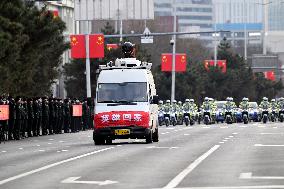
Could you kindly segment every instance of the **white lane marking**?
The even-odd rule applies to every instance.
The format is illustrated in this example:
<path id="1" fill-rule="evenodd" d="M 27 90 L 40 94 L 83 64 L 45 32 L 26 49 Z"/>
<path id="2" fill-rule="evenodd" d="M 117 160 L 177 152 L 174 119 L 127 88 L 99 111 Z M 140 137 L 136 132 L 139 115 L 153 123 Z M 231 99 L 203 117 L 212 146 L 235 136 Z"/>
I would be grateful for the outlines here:
<path id="1" fill-rule="evenodd" d="M 202 128 L 206 129 L 211 127 L 205 126 L 203 127 Z"/>
<path id="2" fill-rule="evenodd" d="M 19 150 L 23 150 L 23 148 L 19 148 Z"/>
<path id="3" fill-rule="evenodd" d="M 240 126 L 238 127 L 246 128 L 248 126 Z"/>
<path id="4" fill-rule="evenodd" d="M 233 138 L 235 136 L 229 136 L 229 138 Z"/>
<path id="5" fill-rule="evenodd" d="M 220 144 L 224 144 L 224 142 L 219 142 Z"/>
<path id="6" fill-rule="evenodd" d="M 256 147 L 284 147 L 284 145 L 279 145 L 281 144 L 277 145 L 268 145 L 258 144 L 253 145 Z"/>
<path id="7" fill-rule="evenodd" d="M 187 136 L 191 134 L 186 133 L 183 135 Z"/>
<path id="8" fill-rule="evenodd" d="M 38 145 L 35 146 L 40 147 L 39 143 Z"/>
<path id="9" fill-rule="evenodd" d="M 57 151 L 59 153 L 62 151 Z"/>
<path id="10" fill-rule="evenodd" d="M 177 189 L 284 189 L 284 185 L 268 185 L 266 186 L 230 186 L 214 187 L 190 187 L 178 188 L 174 188 Z"/>
<path id="11" fill-rule="evenodd" d="M 284 133 L 259 133 L 262 135 L 283 135 Z"/>
<path id="12" fill-rule="evenodd" d="M 38 172 L 54 167 L 65 163 L 79 159 L 95 154 L 109 150 L 114 149 L 114 147 L 108 147 L 110 148 L 106 148 L 99 150 L 91 152 L 77 156 L 67 159 L 54 163 L 41 167 L 37 169 L 32 170 L 18 175 L 5 179 L 0 181 L 0 185 L 2 185 L 8 182 L 25 177 Z"/>
<path id="13" fill-rule="evenodd" d="M 48 143 L 48 145 L 51 145 L 53 143 Z"/>
<path id="14" fill-rule="evenodd" d="M 8 151 L 1 151 L 2 153 L 6 153 Z"/>
<path id="15" fill-rule="evenodd" d="M 268 180 L 284 180 L 284 177 L 282 176 L 252 176 L 252 173 L 250 172 L 246 173 L 241 173 L 239 178 L 242 179 L 253 179 Z"/>
<path id="16" fill-rule="evenodd" d="M 260 126 L 262 125 L 258 126 L 260 128 L 265 128 L 267 126 Z"/>
<path id="17" fill-rule="evenodd" d="M 45 152 L 45 150 L 41 149 L 42 150 L 37 150 L 40 152 Z"/>
<path id="18" fill-rule="evenodd" d="M 220 128 L 223 128 L 221 129 L 226 128 L 230 128 L 227 126 L 220 126 Z"/>
<path id="19" fill-rule="evenodd" d="M 65 152 L 70 151 L 68 150 L 62 150 L 60 151 Z"/>
<path id="20" fill-rule="evenodd" d="M 219 145 L 215 145 L 205 153 L 198 158 L 185 169 L 181 172 L 165 186 L 163 189 L 172 189 L 176 187 L 183 179 L 199 165 L 203 161 L 215 151 L 221 146 Z"/>
<path id="21" fill-rule="evenodd" d="M 116 145 L 117 147 L 121 147 L 123 145 Z"/>
<path id="22" fill-rule="evenodd" d="M 53 141 L 55 139 L 49 139 L 47 140 Z"/>
<path id="23" fill-rule="evenodd" d="M 239 133 L 232 133 L 233 135 L 237 135 Z"/>
<path id="24" fill-rule="evenodd" d="M 145 147 L 148 149 L 177 149 L 180 147 L 164 147 L 154 146 Z"/>
<path id="25" fill-rule="evenodd" d="M 78 181 L 79 178 L 82 178 L 80 177 L 70 177 L 62 181 L 61 182 L 61 183 L 74 184 L 92 184 L 101 185 L 99 186 L 114 184 L 119 183 L 116 181 L 107 180 L 103 181 Z"/>
<path id="26" fill-rule="evenodd" d="M 174 130 L 176 132 L 180 130 Z"/>
<path id="27" fill-rule="evenodd" d="M 167 133 L 161 133 L 163 135 Z"/>
<path id="28" fill-rule="evenodd" d="M 223 142 L 227 142 L 229 140 L 222 140 Z"/>
<path id="29" fill-rule="evenodd" d="M 277 129 L 279 127 L 273 127 L 273 129 Z"/>
<path id="30" fill-rule="evenodd" d="M 64 141 L 59 141 L 60 143 L 64 143 Z"/>
<path id="31" fill-rule="evenodd" d="M 229 140 L 231 138 L 224 138 L 225 140 Z"/>

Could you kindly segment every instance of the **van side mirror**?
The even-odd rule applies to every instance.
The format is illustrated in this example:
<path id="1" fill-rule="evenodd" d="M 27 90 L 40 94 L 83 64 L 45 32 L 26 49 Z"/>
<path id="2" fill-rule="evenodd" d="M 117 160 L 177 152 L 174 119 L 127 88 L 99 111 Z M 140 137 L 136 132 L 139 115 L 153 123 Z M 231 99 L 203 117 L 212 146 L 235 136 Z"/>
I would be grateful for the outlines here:
<path id="1" fill-rule="evenodd" d="M 155 95 L 152 97 L 151 104 L 158 104 L 159 100 L 159 99 L 158 95 Z"/>

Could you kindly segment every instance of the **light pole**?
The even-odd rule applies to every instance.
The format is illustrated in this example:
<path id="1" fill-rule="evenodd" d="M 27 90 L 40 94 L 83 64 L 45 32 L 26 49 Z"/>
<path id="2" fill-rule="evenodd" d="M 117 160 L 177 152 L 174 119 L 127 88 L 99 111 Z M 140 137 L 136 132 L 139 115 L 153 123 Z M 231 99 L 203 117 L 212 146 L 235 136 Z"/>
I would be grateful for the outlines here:
<path id="1" fill-rule="evenodd" d="M 263 55 L 266 55 L 267 54 L 266 41 L 266 37 L 268 30 L 268 6 L 266 6 L 272 3 L 272 2 L 268 0 L 263 0 L 263 3 L 257 3 L 255 4 L 262 5 L 263 7 L 263 28 L 262 32 L 263 42 Z"/>
<path id="2" fill-rule="evenodd" d="M 175 33 L 172 37 L 171 43 L 172 47 L 172 77 L 171 94 L 171 102 L 172 104 L 174 99 L 175 101 L 175 70 L 176 56 L 175 58 L 176 50 L 176 36 Z M 177 28 L 176 30 L 176 1 L 174 0 L 172 0 L 173 9 L 174 19 L 173 28 L 173 32 L 176 32 Z"/>

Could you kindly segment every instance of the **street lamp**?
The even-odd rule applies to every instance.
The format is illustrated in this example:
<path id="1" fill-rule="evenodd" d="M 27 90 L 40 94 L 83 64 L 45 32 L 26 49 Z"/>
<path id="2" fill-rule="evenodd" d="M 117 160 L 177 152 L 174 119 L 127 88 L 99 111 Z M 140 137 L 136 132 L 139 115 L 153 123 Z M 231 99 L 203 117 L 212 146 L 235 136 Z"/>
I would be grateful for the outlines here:
<path id="1" fill-rule="evenodd" d="M 175 33 L 172 37 L 172 39 L 170 43 L 171 43 L 173 48 L 172 49 L 172 77 L 171 94 L 171 103 L 173 103 L 173 101 L 175 98 L 175 66 L 176 60 L 175 56 L 176 52 L 176 37 Z M 177 21 L 176 14 L 176 0 L 172 0 L 173 9 L 174 19 L 173 28 L 173 32 L 176 32 L 177 28 L 176 27 L 176 19 Z"/>

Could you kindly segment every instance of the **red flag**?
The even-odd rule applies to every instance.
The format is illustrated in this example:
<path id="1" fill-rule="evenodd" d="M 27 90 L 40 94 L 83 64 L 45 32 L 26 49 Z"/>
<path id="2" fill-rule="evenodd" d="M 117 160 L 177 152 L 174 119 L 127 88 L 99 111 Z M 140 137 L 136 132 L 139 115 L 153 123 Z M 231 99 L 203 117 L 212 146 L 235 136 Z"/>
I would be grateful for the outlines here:
<path id="1" fill-rule="evenodd" d="M 115 49 L 119 48 L 118 47 L 118 44 L 107 44 L 107 48 L 109 51 Z"/>
<path id="2" fill-rule="evenodd" d="M 90 51 L 89 52 L 90 58 L 103 58 L 104 56 L 104 35 L 102 34 L 91 34 L 93 35 L 89 35 L 89 47 Z"/>
<path id="3" fill-rule="evenodd" d="M 222 73 L 226 73 L 226 60 L 217 60 L 217 66 L 221 69 Z M 205 60 L 204 62 L 204 66 L 207 71 L 209 71 L 209 67 L 213 66 L 211 67 L 213 67 L 215 62 L 214 60 Z"/>
<path id="4" fill-rule="evenodd" d="M 53 13 L 53 18 L 55 19 L 59 17 L 59 11 L 58 10 L 54 10 Z"/>
<path id="5" fill-rule="evenodd" d="M 72 105 L 73 111 L 73 115 L 74 117 L 78 117 L 82 116 L 82 105 L 80 104 L 76 105 Z"/>
<path id="6" fill-rule="evenodd" d="M 176 72 L 185 72 L 186 70 L 186 54 L 182 53 L 184 54 L 176 54 L 176 66 L 175 68 Z"/>
<path id="7" fill-rule="evenodd" d="M 266 71 L 265 73 L 264 71 L 265 78 L 272 81 L 275 81 L 275 75 L 274 71 Z"/>
<path id="8" fill-rule="evenodd" d="M 85 40 L 85 36 L 83 35 L 70 35 L 71 49 L 71 57 L 75 59 L 82 58 L 86 58 Z"/>
<path id="9" fill-rule="evenodd" d="M 161 56 L 161 70 L 165 72 L 171 72 L 172 70 L 172 54 L 170 53 L 163 53 Z M 183 54 L 176 54 L 176 60 L 175 71 L 178 72 L 185 72 L 186 70 L 186 54 L 182 53 Z"/>
<path id="10" fill-rule="evenodd" d="M 9 105 L 0 105 L 0 120 L 8 120 L 9 118 Z"/>
<path id="11" fill-rule="evenodd" d="M 165 72 L 169 72 L 172 71 L 172 54 L 167 53 L 163 53 L 161 56 L 161 70 Z"/>

